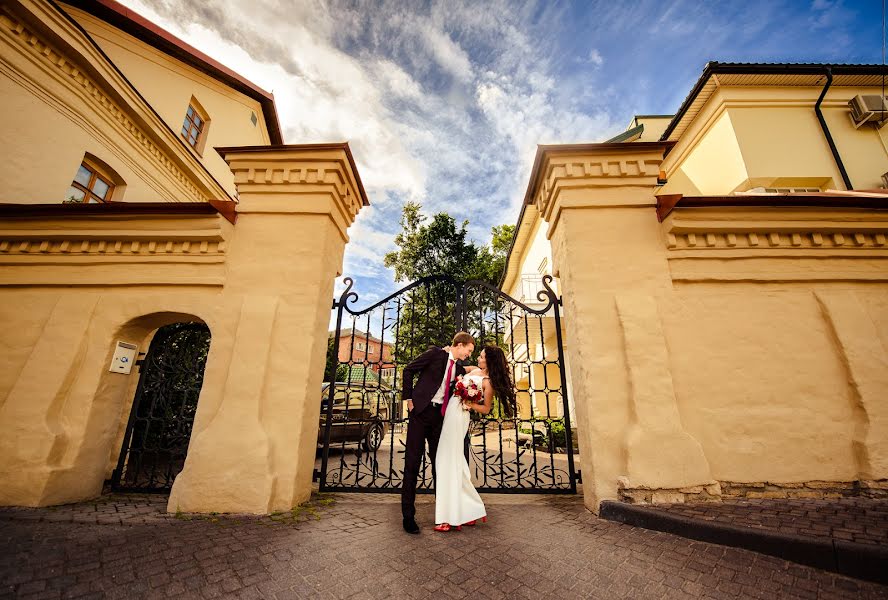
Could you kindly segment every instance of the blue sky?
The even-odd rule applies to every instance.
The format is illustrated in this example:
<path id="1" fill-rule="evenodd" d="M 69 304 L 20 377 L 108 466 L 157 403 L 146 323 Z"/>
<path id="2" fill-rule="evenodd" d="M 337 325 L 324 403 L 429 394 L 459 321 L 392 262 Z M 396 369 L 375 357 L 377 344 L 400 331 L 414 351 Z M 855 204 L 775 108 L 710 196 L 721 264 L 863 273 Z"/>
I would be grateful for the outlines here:
<path id="1" fill-rule="evenodd" d="M 458 220 L 469 219 L 471 237 L 480 244 L 489 243 L 491 226 L 516 221 L 537 144 L 603 141 L 623 130 L 634 114 L 674 114 L 708 61 L 881 63 L 882 59 L 881 0 L 747 0 L 742 2 L 688 1 L 488 2 L 322 1 L 275 2 L 271 0 L 122 0 L 128 6 L 275 94 L 286 144 L 349 140 L 371 202 L 350 230 L 343 274 L 354 277 L 361 306 L 400 287 L 382 264 L 383 253 L 392 250 L 401 208 L 408 199 L 421 202 L 427 214 L 446 210 Z"/>

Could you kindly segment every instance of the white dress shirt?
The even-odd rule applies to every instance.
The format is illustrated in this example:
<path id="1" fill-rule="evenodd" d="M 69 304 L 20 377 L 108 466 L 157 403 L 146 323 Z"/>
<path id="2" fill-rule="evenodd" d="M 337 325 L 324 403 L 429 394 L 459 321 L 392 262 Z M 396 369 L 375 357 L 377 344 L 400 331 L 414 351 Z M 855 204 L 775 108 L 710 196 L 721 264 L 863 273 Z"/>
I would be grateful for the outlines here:
<path id="1" fill-rule="evenodd" d="M 450 374 L 451 376 L 450 382 L 447 380 L 448 370 L 450 367 L 450 362 L 446 364 L 442 382 L 439 388 L 430 401 L 434 405 L 439 406 L 443 405 L 445 391 L 452 380 L 454 380 L 456 376 L 456 368 L 455 359 L 451 352 L 448 352 L 449 361 L 453 361 L 453 366 Z"/>

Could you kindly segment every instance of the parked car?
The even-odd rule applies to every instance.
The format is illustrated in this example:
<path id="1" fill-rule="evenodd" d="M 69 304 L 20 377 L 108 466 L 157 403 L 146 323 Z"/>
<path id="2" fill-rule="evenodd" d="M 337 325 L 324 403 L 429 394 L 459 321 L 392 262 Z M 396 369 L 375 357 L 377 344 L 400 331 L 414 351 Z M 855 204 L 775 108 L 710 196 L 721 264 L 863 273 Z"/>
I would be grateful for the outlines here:
<path id="1" fill-rule="evenodd" d="M 331 421 L 330 446 L 345 444 L 360 443 L 366 451 L 376 451 L 389 431 L 389 423 L 392 413 L 394 393 L 387 387 L 369 383 L 365 385 L 354 383 L 350 384 L 337 382 L 334 391 Z M 321 410 L 317 443 L 323 446 L 327 419 L 330 383 L 324 382 L 321 391 Z"/>

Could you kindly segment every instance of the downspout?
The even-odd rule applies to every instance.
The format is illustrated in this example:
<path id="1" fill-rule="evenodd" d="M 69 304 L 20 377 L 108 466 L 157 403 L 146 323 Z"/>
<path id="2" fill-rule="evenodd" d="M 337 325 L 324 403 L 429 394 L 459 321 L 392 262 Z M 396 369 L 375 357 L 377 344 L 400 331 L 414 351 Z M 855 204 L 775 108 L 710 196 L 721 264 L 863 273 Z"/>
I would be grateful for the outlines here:
<path id="1" fill-rule="evenodd" d="M 831 150 L 833 157 L 842 177 L 847 190 L 854 190 L 850 180 L 824 118 L 820 106 L 826 94 L 832 83 L 832 73 L 830 67 L 826 67 L 826 75 L 827 81 L 815 105 L 814 109 L 827 142 Z"/>

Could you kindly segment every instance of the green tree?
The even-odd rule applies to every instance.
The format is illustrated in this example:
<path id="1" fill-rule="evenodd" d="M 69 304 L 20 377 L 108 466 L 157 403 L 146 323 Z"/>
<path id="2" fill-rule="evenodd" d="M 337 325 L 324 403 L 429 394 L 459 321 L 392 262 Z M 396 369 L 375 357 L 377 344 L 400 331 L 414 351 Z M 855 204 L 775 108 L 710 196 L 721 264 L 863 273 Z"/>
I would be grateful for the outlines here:
<path id="1" fill-rule="evenodd" d="M 459 281 L 479 279 L 494 285 L 499 283 L 515 226 L 503 225 L 492 228 L 493 239 L 490 247 L 479 247 L 467 239 L 468 220 L 459 225 L 448 213 L 440 212 L 429 219 L 421 214 L 421 204 L 409 201 L 403 209 L 400 221 L 401 231 L 395 238 L 398 249 L 385 255 L 384 262 L 387 267 L 394 269 L 396 281 L 413 281 L 433 275 L 447 275 Z M 397 336 L 396 360 L 403 363 L 425 350 L 429 344 L 445 345 L 459 325 L 454 320 L 454 302 L 457 294 L 453 284 L 445 282 L 431 282 L 407 292 L 401 307 Z M 472 315 L 478 314 L 480 305 L 495 304 L 492 293 L 465 299 Z"/>
<path id="2" fill-rule="evenodd" d="M 497 286 L 505 269 L 507 256 L 514 235 L 515 225 L 505 225 L 495 226 L 491 229 L 492 239 L 490 246 L 481 247 L 478 251 L 474 267 L 472 271 L 472 278 L 482 280 Z"/>
<path id="3" fill-rule="evenodd" d="M 394 239 L 398 249 L 387 254 L 384 258 L 384 265 L 395 270 L 395 281 L 411 281 L 432 275 L 448 275 L 458 279 L 464 279 L 477 262 L 478 248 L 471 242 L 467 240 L 467 220 L 458 228 L 456 222 L 449 214 L 443 212 L 435 214 L 430 221 L 421 214 L 421 204 L 409 201 L 404 207 L 400 221 L 401 231 Z"/>
<path id="4" fill-rule="evenodd" d="M 326 362 L 323 382 L 344 381 L 347 375 L 347 368 L 339 362 L 338 357 L 334 353 L 335 336 L 331 335 L 328 340 L 328 346 L 326 356 Z"/>

